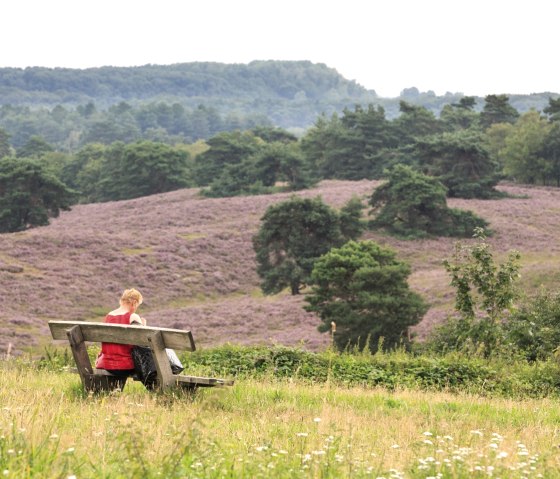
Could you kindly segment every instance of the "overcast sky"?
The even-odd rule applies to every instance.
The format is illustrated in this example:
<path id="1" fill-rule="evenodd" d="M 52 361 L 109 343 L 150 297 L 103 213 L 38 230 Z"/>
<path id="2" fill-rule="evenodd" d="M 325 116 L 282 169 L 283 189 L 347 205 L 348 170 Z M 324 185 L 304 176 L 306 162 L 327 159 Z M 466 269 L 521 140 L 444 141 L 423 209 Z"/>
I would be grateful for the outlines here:
<path id="1" fill-rule="evenodd" d="M 491 93 L 530 93 L 547 91 L 560 92 L 560 72 L 558 30 L 560 0 L 340 0 L 28 0 L 6 0 L 1 7 L 0 44 L 0 67 L 38 66 L 84 68 L 108 65 L 123 66 L 208 61 L 231 63 L 247 63 L 253 60 L 307 60 L 328 65 L 347 77 L 385 97 L 397 97 L 402 89 L 414 86 L 422 91 L 433 90 L 438 96 L 448 91 L 481 96 Z"/>

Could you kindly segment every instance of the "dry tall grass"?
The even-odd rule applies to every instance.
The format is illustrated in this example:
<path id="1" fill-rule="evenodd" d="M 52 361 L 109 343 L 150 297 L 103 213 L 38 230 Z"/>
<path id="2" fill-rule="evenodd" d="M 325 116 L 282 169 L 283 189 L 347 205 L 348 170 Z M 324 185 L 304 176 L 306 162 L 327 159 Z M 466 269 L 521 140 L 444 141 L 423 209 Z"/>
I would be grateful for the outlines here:
<path id="1" fill-rule="evenodd" d="M 136 384 L 128 384 L 123 393 L 85 398 L 80 395 L 77 375 L 36 370 L 4 363 L 0 369 L 0 469 L 8 477 L 75 477 L 79 478 L 160 477 L 284 477 L 288 478 L 391 477 L 415 478 L 442 477 L 456 478 L 487 477 L 515 478 L 560 477 L 559 404 L 552 400 L 532 400 L 484 399 L 472 396 L 437 393 L 351 388 L 273 381 L 239 381 L 232 389 L 203 391 L 193 398 L 148 393 Z"/>

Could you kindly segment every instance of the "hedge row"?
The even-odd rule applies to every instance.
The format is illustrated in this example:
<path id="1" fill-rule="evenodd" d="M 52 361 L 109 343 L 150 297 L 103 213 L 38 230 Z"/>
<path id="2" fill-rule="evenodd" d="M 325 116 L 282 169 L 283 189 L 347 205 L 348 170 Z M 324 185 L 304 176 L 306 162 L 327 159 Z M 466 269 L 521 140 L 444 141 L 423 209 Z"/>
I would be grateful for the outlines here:
<path id="1" fill-rule="evenodd" d="M 358 354 L 327 352 L 315 353 L 295 348 L 279 347 L 245 347 L 228 345 L 216 348 L 197 351 L 182 358 L 187 371 L 192 368 L 214 375 L 243 378 L 290 378 L 313 382 L 323 382 L 330 381 L 338 385 L 395 388 L 415 388 L 512 397 L 533 397 L 560 396 L 560 365 L 554 361 L 543 361 L 531 363 L 522 360 L 510 361 L 503 359 L 485 359 L 460 355 L 435 356 L 415 355 L 399 352 L 370 355 L 363 353 Z"/>

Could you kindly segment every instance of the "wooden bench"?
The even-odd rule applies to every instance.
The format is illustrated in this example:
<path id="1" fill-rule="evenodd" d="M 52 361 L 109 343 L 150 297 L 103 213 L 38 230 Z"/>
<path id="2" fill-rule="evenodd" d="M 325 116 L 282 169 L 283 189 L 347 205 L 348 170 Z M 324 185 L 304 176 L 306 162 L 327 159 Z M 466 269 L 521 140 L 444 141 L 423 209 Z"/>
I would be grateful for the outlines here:
<path id="1" fill-rule="evenodd" d="M 53 339 L 69 341 L 78 372 L 85 390 L 95 392 L 112 390 L 123 387 L 126 381 L 126 377 L 118 377 L 105 370 L 93 368 L 86 349 L 86 342 L 106 342 L 149 347 L 152 352 L 157 371 L 157 381 L 160 389 L 178 386 L 188 389 L 194 389 L 198 387 L 207 387 L 233 385 L 232 380 L 181 375 L 173 375 L 165 348 L 169 348 L 181 351 L 195 351 L 195 346 L 191 331 L 135 325 L 127 325 L 87 322 L 81 321 L 49 321 L 49 326 Z"/>

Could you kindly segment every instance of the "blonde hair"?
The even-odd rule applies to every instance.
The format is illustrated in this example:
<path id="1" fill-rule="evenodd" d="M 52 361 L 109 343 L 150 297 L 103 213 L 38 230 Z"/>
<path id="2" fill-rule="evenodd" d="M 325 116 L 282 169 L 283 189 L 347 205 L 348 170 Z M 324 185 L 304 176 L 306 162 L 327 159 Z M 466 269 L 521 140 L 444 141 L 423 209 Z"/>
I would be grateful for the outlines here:
<path id="1" fill-rule="evenodd" d="M 123 293 L 120 300 L 121 303 L 128 304 L 135 306 L 139 306 L 142 302 L 143 298 L 141 294 L 138 290 L 132 288 L 130 289 L 126 289 Z"/>

